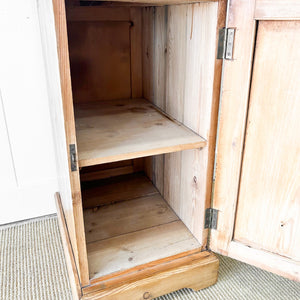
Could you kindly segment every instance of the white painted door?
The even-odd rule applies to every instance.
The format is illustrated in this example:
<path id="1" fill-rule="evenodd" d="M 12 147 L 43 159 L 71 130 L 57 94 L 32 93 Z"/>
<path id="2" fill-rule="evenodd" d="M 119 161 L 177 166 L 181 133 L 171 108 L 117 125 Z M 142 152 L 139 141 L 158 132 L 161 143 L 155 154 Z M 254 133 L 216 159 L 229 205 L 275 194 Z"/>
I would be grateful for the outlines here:
<path id="1" fill-rule="evenodd" d="M 50 122 L 48 100 L 44 66 L 42 56 L 39 26 L 37 15 L 37 5 L 36 0 L 0 1 L 0 10 L 0 97 L 0 224 L 2 224 L 54 213 L 55 209 L 53 194 L 57 191 L 57 180 L 51 127 Z"/>

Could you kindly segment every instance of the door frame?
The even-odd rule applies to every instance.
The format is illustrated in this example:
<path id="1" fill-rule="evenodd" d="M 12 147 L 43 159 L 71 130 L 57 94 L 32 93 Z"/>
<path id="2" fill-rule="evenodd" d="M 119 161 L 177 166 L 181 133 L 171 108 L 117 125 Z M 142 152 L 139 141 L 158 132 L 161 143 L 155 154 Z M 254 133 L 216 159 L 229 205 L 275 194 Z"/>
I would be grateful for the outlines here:
<path id="1" fill-rule="evenodd" d="M 236 28 L 234 45 L 233 60 L 224 60 L 223 67 L 223 73 L 221 89 L 217 145 L 216 150 L 215 177 L 213 200 L 213 207 L 218 210 L 218 225 L 217 229 L 211 231 L 210 248 L 216 252 L 242 261 L 259 267 L 294 280 L 300 280 L 300 263 L 279 255 L 259 249 L 251 248 L 241 243 L 234 241 L 233 237 L 238 197 L 243 154 L 244 142 L 248 108 L 248 102 L 250 89 L 256 32 L 257 20 L 266 19 L 261 12 L 261 0 L 231 0 L 228 6 L 227 17 L 227 27 Z M 290 19 L 296 19 L 294 14 L 289 19 L 285 13 L 281 18 L 285 20 Z M 277 4 L 270 2 L 268 9 L 274 8 Z M 280 8 L 277 11 L 276 20 L 281 19 L 278 15 Z"/>

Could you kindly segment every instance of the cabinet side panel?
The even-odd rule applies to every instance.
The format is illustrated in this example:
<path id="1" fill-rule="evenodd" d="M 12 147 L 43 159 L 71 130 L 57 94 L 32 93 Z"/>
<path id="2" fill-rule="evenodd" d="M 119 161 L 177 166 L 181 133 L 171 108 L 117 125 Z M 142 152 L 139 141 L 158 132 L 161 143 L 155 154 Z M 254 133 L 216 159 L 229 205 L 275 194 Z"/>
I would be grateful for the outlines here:
<path id="1" fill-rule="evenodd" d="M 76 263 L 82 284 L 88 284 L 89 280 L 88 275 L 84 229 L 82 211 L 79 172 L 70 172 L 68 161 L 68 144 L 76 144 L 74 120 L 69 70 L 68 66 L 61 67 L 64 60 L 69 65 L 68 51 L 62 46 L 67 46 L 67 41 L 62 42 L 56 39 L 55 31 L 65 30 L 65 21 L 64 2 L 59 0 L 52 1 L 49 0 L 45 1 L 37 1 L 41 35 L 47 82 L 50 112 L 51 116 L 55 145 L 59 185 L 60 193 L 70 238 Z"/>
<path id="2" fill-rule="evenodd" d="M 213 90 L 214 86 L 215 50 L 215 45 L 218 9 L 218 3 L 199 3 L 188 5 L 177 5 L 153 8 L 150 16 L 148 7 L 144 9 L 144 32 L 152 28 L 151 45 L 143 48 L 143 65 L 144 97 L 149 100 L 176 119 L 210 141 L 211 133 L 210 129 L 211 123 Z M 215 151 L 210 146 L 202 150 L 191 150 L 154 157 L 147 163 L 152 165 L 150 177 L 164 197 L 201 244 L 206 242 L 206 234 L 203 229 L 204 212 L 211 186 L 207 184 L 210 180 L 211 172 L 207 172 L 209 163 L 213 158 L 209 151 Z M 151 78 L 151 84 L 147 83 L 147 78 Z M 151 76 L 147 74 L 152 71 Z"/>

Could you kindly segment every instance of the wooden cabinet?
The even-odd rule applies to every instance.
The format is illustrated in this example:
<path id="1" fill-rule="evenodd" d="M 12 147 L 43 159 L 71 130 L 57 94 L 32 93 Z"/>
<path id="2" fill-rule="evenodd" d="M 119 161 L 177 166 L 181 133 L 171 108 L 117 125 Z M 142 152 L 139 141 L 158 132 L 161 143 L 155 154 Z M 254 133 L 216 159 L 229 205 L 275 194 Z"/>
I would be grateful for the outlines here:
<path id="1" fill-rule="evenodd" d="M 209 286 L 217 280 L 218 260 L 210 250 L 242 260 L 299 281 L 299 163 L 299 126 L 297 120 L 300 109 L 297 99 L 300 93 L 298 81 L 300 57 L 297 51 L 299 26 L 299 21 L 290 21 L 300 16 L 297 4 L 289 3 L 296 8 L 280 15 L 280 3 L 274 4 L 270 1 L 230 1 L 226 26 L 235 30 L 232 60 L 220 58 L 222 44 L 219 40 L 219 30 L 225 26 L 226 1 L 137 1 L 123 2 L 47 0 L 38 3 L 41 33 L 48 83 L 50 106 L 57 149 L 57 167 L 60 179 L 60 189 L 56 195 L 59 219 L 73 294 L 84 299 L 149 299 L 184 287 L 199 289 Z"/>

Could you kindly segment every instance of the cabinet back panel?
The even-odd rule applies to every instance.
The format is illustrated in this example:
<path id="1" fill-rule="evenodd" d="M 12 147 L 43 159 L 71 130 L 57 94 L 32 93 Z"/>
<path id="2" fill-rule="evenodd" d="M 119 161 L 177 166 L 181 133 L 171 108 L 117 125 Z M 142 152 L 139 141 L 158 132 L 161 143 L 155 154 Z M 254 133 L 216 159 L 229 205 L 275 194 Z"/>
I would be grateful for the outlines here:
<path id="1" fill-rule="evenodd" d="M 125 98 L 131 98 L 131 80 L 130 75 L 131 71 L 130 30 L 130 22 L 75 21 L 68 22 L 68 30 L 71 72 L 73 95 L 74 102 L 85 102 Z"/>

